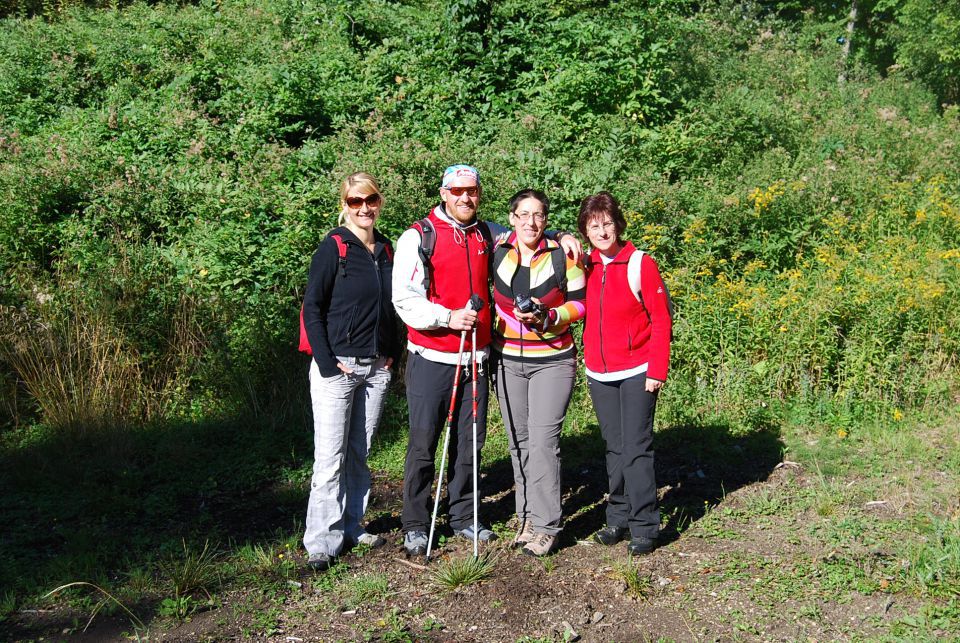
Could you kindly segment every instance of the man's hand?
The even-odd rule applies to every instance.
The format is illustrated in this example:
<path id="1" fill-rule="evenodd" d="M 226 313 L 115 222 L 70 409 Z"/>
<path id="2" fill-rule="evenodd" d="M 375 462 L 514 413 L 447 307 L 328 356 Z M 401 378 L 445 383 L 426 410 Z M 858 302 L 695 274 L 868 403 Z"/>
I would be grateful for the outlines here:
<path id="1" fill-rule="evenodd" d="M 451 311 L 451 317 L 448 325 L 450 329 L 461 331 L 471 330 L 477 323 L 478 317 L 478 313 L 467 306 L 466 308 L 458 309 Z"/>
<path id="2" fill-rule="evenodd" d="M 569 257 L 575 262 L 579 261 L 583 253 L 582 246 L 578 238 L 572 234 L 568 233 L 563 235 L 559 242 L 560 246 L 564 249 L 565 253 Z"/>
<path id="3" fill-rule="evenodd" d="M 353 370 L 346 366 L 342 363 L 338 362 L 337 366 L 341 372 L 347 375 L 353 374 L 354 372 Z"/>
<path id="4" fill-rule="evenodd" d="M 656 392 L 663 386 L 664 382 L 662 381 L 647 377 L 645 381 L 645 388 L 646 392 L 652 393 Z"/>

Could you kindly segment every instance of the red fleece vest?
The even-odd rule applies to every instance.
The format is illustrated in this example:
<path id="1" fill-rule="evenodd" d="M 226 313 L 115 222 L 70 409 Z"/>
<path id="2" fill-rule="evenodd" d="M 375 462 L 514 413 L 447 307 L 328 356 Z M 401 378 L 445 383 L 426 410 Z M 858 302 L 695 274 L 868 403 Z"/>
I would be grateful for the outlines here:
<path id="1" fill-rule="evenodd" d="M 463 308 L 467 303 L 472 293 L 478 294 L 483 303 L 479 316 L 477 328 L 477 348 L 481 349 L 490 344 L 491 318 L 489 302 L 489 249 L 481 233 L 474 226 L 465 231 L 456 231 L 448 222 L 436 217 L 432 211 L 429 216 L 436 233 L 436 242 L 431 260 L 431 282 L 427 295 L 429 300 L 453 310 Z M 422 347 L 455 354 L 459 347 L 461 332 L 444 327 L 431 330 L 419 330 L 408 327 L 408 337 L 411 342 Z M 471 333 L 467 333 L 465 350 L 471 349 Z"/>

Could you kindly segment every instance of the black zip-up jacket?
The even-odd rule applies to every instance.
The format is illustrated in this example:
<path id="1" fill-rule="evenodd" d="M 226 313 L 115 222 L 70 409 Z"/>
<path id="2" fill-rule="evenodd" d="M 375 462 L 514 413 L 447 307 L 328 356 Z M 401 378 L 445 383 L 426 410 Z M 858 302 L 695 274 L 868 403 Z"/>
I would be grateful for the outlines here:
<path id="1" fill-rule="evenodd" d="M 395 314 L 391 302 L 392 256 L 384 247 L 390 242 L 375 229 L 375 246 L 373 254 L 346 226 L 333 229 L 320 244 L 312 259 L 304 300 L 303 317 L 308 339 L 321 375 L 328 377 L 339 374 L 336 356 L 365 357 L 383 356 L 398 359 L 400 351 Z M 339 235 L 347 248 L 344 270 L 341 274 L 338 249 L 334 234 Z"/>

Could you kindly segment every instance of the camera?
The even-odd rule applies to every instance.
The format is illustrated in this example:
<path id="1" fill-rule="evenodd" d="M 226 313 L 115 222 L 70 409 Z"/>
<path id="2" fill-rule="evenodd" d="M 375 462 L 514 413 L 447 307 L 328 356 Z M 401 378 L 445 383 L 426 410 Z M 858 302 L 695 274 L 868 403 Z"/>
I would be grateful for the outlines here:
<path id="1" fill-rule="evenodd" d="M 521 294 L 517 294 L 515 297 L 515 306 L 520 312 L 525 314 L 530 313 L 541 316 L 546 312 L 547 308 L 542 304 L 534 302 L 530 296 Z"/>

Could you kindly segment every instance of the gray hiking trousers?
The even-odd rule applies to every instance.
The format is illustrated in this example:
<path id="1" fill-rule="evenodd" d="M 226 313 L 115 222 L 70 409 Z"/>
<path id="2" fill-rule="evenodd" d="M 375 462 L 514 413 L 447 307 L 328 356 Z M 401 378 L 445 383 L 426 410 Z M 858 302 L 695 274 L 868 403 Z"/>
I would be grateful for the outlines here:
<path id="1" fill-rule="evenodd" d="M 561 530 L 561 470 L 559 448 L 560 435 L 576 374 L 576 356 L 572 351 L 569 356 L 556 359 L 519 361 L 500 356 L 495 365 L 496 390 L 508 438 L 515 481 L 516 513 L 521 522 L 530 521 L 537 532 L 556 536 Z"/>
<path id="2" fill-rule="evenodd" d="M 371 476 L 367 461 L 369 450 L 383 410 L 391 374 L 383 358 L 362 358 L 337 356 L 338 361 L 353 370 L 352 374 L 339 374 L 329 377 L 322 377 L 315 361 L 311 359 L 309 375 L 314 427 L 314 462 L 303 543 L 309 554 L 339 555 L 346 541 L 356 541 L 364 532 L 362 520 L 368 504 L 371 486 Z"/>

